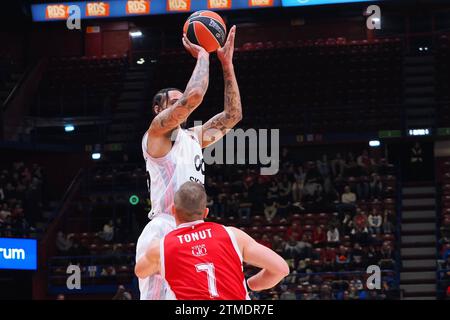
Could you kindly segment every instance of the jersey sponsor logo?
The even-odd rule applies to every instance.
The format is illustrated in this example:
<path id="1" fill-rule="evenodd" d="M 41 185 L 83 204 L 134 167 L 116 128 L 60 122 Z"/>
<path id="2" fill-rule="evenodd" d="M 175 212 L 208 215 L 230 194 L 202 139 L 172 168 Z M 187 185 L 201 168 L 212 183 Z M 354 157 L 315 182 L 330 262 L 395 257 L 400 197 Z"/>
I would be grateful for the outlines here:
<path id="1" fill-rule="evenodd" d="M 126 13 L 129 14 L 149 14 L 150 12 L 150 1 L 146 0 L 128 0 L 126 6 Z"/>
<path id="2" fill-rule="evenodd" d="M 192 252 L 193 256 L 199 257 L 207 255 L 207 251 L 206 246 L 205 244 L 200 244 L 202 245 L 197 245 L 192 247 Z"/>
<path id="3" fill-rule="evenodd" d="M 203 176 L 205 172 L 205 164 L 204 160 L 200 155 L 196 155 L 194 159 L 194 164 L 196 171 L 198 171 L 202 173 Z"/>
<path id="4" fill-rule="evenodd" d="M 187 233 L 183 235 L 179 235 L 176 237 L 180 240 L 180 244 L 193 242 L 196 241 L 203 240 L 208 238 L 212 238 L 211 228 L 195 232 Z"/>
<path id="5" fill-rule="evenodd" d="M 208 8 L 211 9 L 230 9 L 232 0 L 208 0 Z"/>
<path id="6" fill-rule="evenodd" d="M 88 2 L 86 5 L 86 16 L 96 16 L 105 17 L 109 16 L 109 3 L 103 2 Z"/>
<path id="7" fill-rule="evenodd" d="M 60 4 L 56 4 L 54 5 L 48 5 L 46 8 L 45 16 L 46 14 L 46 19 L 67 19 L 68 17 L 68 6 L 66 5 Z"/>

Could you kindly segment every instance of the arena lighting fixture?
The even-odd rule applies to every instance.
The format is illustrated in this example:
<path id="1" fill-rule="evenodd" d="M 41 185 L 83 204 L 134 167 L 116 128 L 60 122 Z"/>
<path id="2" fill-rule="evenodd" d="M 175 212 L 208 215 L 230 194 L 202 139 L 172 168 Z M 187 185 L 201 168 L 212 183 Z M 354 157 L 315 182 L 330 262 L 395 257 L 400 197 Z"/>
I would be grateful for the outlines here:
<path id="1" fill-rule="evenodd" d="M 101 157 L 101 153 L 95 152 L 96 153 L 92 153 L 91 158 L 94 160 L 99 160 Z"/>
<path id="2" fill-rule="evenodd" d="M 145 59 L 143 58 L 141 58 L 135 62 L 140 65 L 141 65 L 145 63 Z"/>
<path id="3" fill-rule="evenodd" d="M 143 36 L 142 32 L 138 30 L 136 31 L 132 31 L 129 33 L 132 38 L 138 38 Z"/>
<path id="4" fill-rule="evenodd" d="M 411 136 L 423 136 L 430 135 L 430 130 L 428 129 L 409 129 L 408 134 Z"/>
<path id="5" fill-rule="evenodd" d="M 70 124 L 66 124 L 64 128 L 65 132 L 73 132 L 75 129 L 74 125 Z"/>
<path id="6" fill-rule="evenodd" d="M 380 145 L 380 141 L 378 140 L 373 140 L 369 141 L 369 146 L 372 147 L 379 147 Z"/>

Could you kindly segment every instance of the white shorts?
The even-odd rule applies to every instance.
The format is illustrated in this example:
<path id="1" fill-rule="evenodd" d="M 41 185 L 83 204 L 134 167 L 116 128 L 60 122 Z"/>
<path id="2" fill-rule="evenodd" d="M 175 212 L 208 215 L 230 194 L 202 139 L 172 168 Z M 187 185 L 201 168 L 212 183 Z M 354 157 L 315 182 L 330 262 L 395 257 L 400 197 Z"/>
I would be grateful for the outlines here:
<path id="1" fill-rule="evenodd" d="M 146 226 L 142 232 L 137 242 L 136 249 L 136 263 L 139 258 L 145 254 L 146 250 L 152 241 L 162 238 L 171 231 L 175 229 L 176 226 L 174 217 L 168 214 L 159 214 L 154 217 Z M 159 274 L 143 279 L 139 279 L 140 300 L 165 300 L 166 298 L 168 286 L 166 282 L 160 274 Z"/>

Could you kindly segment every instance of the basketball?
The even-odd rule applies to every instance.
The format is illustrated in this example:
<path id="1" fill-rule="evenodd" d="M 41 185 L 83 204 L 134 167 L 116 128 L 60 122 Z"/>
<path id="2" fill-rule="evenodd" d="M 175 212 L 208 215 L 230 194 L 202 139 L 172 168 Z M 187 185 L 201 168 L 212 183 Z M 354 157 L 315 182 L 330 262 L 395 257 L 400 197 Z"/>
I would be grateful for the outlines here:
<path id="1" fill-rule="evenodd" d="M 226 38 L 226 25 L 222 18 L 217 13 L 206 10 L 202 10 L 194 13 L 188 18 L 183 27 L 183 32 L 192 43 L 202 46 L 207 52 L 214 52 L 225 44 Z"/>

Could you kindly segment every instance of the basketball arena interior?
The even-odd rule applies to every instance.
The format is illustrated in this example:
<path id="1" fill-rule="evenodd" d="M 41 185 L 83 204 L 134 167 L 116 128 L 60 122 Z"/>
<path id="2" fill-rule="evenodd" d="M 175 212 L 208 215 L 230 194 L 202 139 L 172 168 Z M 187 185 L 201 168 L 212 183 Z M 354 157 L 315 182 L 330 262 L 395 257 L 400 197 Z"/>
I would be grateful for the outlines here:
<path id="1" fill-rule="evenodd" d="M 137 240 L 149 219 L 150 201 L 146 168 L 141 147 L 142 138 L 153 118 L 152 96 L 164 87 L 185 88 L 196 62 L 182 45 L 183 26 L 187 18 L 197 10 L 214 10 L 224 19 L 227 29 L 237 26 L 233 62 L 242 101 L 242 119 L 235 128 L 247 133 L 275 132 L 278 144 L 270 146 L 272 155 L 278 154 L 278 170 L 272 174 L 261 174 L 267 162 L 249 160 L 248 152 L 241 161 L 204 164 L 209 220 L 239 228 L 285 258 L 291 273 L 272 289 L 250 293 L 251 300 L 450 300 L 450 1 L 234 0 L 119 0 L 74 2 L 37 0 L 1 1 L 0 58 L 0 246 L 0 299 L 49 300 L 139 300 L 138 280 L 134 272 Z M 188 125 L 207 120 L 224 108 L 224 80 L 216 53 L 210 55 L 209 87 L 201 105 L 189 116 Z M 68 288 L 69 266 L 78 266 L 81 271 L 81 288 Z M 368 286 L 374 265 L 381 272 L 376 288 Z M 81 7 L 79 20 L 69 15 L 68 5 Z M 244 265 L 246 278 L 256 273 L 257 269 Z M 27 252 L 26 260 L 13 248 Z M 253 147 L 247 142 L 244 151 Z"/>

